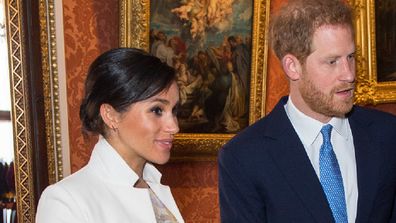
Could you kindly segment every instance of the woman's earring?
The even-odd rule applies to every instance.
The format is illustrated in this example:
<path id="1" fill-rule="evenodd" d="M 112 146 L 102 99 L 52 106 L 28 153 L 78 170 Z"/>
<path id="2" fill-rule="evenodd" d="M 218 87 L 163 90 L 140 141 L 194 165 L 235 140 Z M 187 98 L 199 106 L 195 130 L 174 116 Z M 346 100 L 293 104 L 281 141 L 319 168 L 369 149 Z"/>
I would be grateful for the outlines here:
<path id="1" fill-rule="evenodd" d="M 117 128 L 112 125 L 111 129 L 115 132 L 117 131 Z"/>

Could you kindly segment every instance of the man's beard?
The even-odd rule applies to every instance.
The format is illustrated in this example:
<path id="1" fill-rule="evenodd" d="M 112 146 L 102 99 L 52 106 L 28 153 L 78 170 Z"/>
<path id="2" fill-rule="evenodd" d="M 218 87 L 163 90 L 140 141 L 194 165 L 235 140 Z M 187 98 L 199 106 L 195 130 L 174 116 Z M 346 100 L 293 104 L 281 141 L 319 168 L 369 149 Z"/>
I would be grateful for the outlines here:
<path id="1" fill-rule="evenodd" d="M 354 84 L 350 83 L 340 84 L 339 86 L 335 87 L 331 90 L 329 94 L 326 94 L 319 89 L 309 80 L 303 80 L 303 84 L 299 88 L 302 97 L 305 102 L 314 112 L 325 115 L 329 117 L 344 117 L 352 109 L 353 103 L 353 95 L 349 99 L 343 100 L 338 100 L 336 102 L 334 97 L 336 92 L 347 89 L 354 88 Z"/>

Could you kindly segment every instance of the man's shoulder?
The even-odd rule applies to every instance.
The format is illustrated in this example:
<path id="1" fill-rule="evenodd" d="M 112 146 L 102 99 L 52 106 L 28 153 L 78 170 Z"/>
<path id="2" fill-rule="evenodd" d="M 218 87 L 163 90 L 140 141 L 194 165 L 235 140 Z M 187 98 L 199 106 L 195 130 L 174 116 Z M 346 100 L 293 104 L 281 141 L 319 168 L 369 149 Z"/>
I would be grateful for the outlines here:
<path id="1" fill-rule="evenodd" d="M 379 122 L 386 122 L 395 123 L 396 121 L 396 116 L 388 112 L 387 112 L 372 108 L 358 106 L 354 106 L 352 112 L 348 116 L 352 119 L 356 119 L 365 120 L 366 122 L 370 122 L 374 121 Z"/>
<path id="2" fill-rule="evenodd" d="M 361 107 L 356 105 L 348 118 L 352 128 L 364 129 L 374 136 L 383 137 L 396 138 L 396 116 L 390 113 L 371 108 Z"/>
<path id="3" fill-rule="evenodd" d="M 267 151 L 268 148 L 272 148 L 282 141 L 284 137 L 294 133 L 292 125 L 290 121 L 287 116 L 284 106 L 289 98 L 287 96 L 281 98 L 274 108 L 265 116 L 261 118 L 251 125 L 247 127 L 238 133 L 229 141 L 225 145 L 222 150 L 230 151 L 231 153 L 244 154 L 248 151 L 254 153 L 256 152 L 261 154 L 263 151 Z"/>
<path id="4" fill-rule="evenodd" d="M 223 148 L 225 148 L 228 150 L 232 150 L 235 152 L 241 151 L 243 152 L 249 150 L 254 150 L 265 147 L 265 145 L 271 137 L 267 134 L 271 130 L 269 129 L 274 129 L 270 120 L 272 118 L 267 116 L 260 119 L 251 125 L 247 127 L 234 136 L 231 140 L 229 140 Z"/>

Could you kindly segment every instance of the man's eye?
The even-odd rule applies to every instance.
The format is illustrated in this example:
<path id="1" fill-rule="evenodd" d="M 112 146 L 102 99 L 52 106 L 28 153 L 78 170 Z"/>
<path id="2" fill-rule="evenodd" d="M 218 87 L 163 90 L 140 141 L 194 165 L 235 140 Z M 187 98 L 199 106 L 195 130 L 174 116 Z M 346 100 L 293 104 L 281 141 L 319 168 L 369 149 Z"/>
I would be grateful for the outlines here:
<path id="1" fill-rule="evenodd" d="M 151 113 L 152 112 L 157 115 L 162 115 L 163 110 L 159 107 L 155 107 L 151 109 Z"/>
<path id="2" fill-rule="evenodd" d="M 336 64 L 337 61 L 335 60 L 330 60 L 329 63 L 331 65 Z"/>
<path id="3" fill-rule="evenodd" d="M 350 59 L 354 59 L 355 58 L 355 54 L 352 54 L 348 55 L 348 57 L 349 61 Z"/>

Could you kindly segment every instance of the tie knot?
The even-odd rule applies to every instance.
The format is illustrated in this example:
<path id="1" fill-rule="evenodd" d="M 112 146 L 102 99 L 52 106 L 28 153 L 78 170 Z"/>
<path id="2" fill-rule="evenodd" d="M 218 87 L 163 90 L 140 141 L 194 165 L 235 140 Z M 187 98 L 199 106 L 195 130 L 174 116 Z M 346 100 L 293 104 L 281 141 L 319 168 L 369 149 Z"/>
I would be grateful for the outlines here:
<path id="1" fill-rule="evenodd" d="M 332 125 L 328 124 L 326 125 L 324 125 L 321 130 L 321 134 L 322 132 L 324 142 L 329 142 L 330 140 L 331 133 L 332 127 Z"/>

